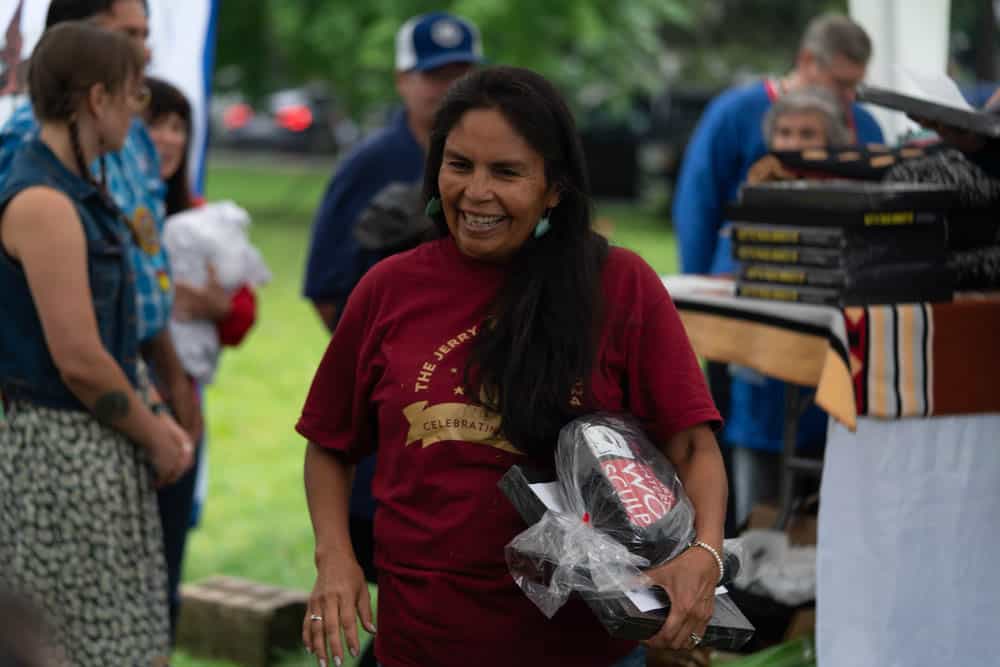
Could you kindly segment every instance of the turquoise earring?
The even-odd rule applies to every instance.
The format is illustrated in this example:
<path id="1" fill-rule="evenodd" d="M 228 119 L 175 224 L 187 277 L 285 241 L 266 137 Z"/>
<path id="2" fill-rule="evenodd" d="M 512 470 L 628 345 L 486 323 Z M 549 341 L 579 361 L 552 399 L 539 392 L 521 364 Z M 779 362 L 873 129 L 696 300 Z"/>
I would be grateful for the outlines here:
<path id="1" fill-rule="evenodd" d="M 428 201 L 424 211 L 426 216 L 433 219 L 440 215 L 442 211 L 442 207 L 440 199 L 437 197 L 432 197 Z"/>
<path id="2" fill-rule="evenodd" d="M 539 221 L 534 230 L 534 236 L 537 240 L 547 234 L 551 229 L 551 224 L 549 218 L 548 211 L 547 211 Z"/>

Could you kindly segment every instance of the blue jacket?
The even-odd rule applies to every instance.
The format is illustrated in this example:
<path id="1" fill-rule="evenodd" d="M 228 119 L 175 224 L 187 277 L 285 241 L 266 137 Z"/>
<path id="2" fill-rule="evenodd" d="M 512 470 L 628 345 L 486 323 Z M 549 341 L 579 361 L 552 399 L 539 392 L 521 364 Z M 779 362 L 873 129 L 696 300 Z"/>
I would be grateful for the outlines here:
<path id="1" fill-rule="evenodd" d="M 304 294 L 311 301 L 336 303 L 339 313 L 352 290 L 367 270 L 383 257 L 380 253 L 361 248 L 353 233 L 360 215 L 383 188 L 394 182 L 417 183 L 422 178 L 425 155 L 423 150 L 409 129 L 405 112 L 397 112 L 387 126 L 364 141 L 345 157 L 329 184 L 315 216 L 305 275 Z"/>
<path id="2" fill-rule="evenodd" d="M 764 81 L 728 90 L 715 99 L 705 111 L 686 151 L 674 196 L 673 221 L 679 244 L 682 271 L 686 273 L 715 274 L 735 272 L 729 238 L 719 236 L 724 224 L 723 209 L 726 203 L 733 201 L 751 166 L 767 153 L 762 126 L 764 116 L 772 104 Z M 773 451 L 781 450 L 784 415 L 784 382 L 745 372 L 731 381 L 731 400 L 722 440 L 729 444 Z M 800 420 L 799 443 L 806 446 L 822 443 L 825 437 L 826 415 L 813 405 Z M 878 124 L 868 112 L 856 105 L 851 108 L 858 143 L 882 143 L 883 136 Z"/>
<path id="3" fill-rule="evenodd" d="M 130 381 L 135 385 L 138 348 L 136 332 L 136 305 L 134 280 L 128 255 L 129 242 L 127 230 L 114 211 L 106 205 L 95 188 L 65 168 L 46 145 L 38 140 L 32 140 L 24 145 L 12 162 L 9 175 L 0 195 L 0 212 L 20 192 L 32 186 L 45 186 L 64 192 L 74 203 L 86 238 L 88 275 L 101 342 L 122 368 Z M 50 407 L 66 409 L 86 409 L 64 383 L 46 344 L 43 329 L 22 266 L 0 249 L 0 323 L 0 386 L 7 400 L 25 400 Z"/>

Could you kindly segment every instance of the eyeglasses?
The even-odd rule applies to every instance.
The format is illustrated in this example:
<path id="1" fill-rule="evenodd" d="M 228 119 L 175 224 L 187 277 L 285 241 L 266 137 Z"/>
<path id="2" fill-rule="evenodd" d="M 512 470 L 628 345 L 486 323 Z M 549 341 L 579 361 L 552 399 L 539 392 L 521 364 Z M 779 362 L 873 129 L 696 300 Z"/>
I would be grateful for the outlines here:
<path id="1" fill-rule="evenodd" d="M 130 105 L 135 113 L 139 113 L 143 111 L 149 106 L 151 99 L 151 92 L 148 86 L 142 85 L 135 90 L 129 93 L 128 98 Z"/>

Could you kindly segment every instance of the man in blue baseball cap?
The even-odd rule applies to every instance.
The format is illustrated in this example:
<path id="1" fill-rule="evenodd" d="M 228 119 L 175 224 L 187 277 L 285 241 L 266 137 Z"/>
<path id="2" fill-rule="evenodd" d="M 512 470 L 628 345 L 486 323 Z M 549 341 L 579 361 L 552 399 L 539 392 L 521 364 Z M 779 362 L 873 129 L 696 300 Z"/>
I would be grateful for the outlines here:
<path id="1" fill-rule="evenodd" d="M 387 126 L 361 143 L 343 161 L 329 184 L 315 217 L 305 276 L 304 294 L 312 302 L 325 325 L 332 332 L 350 293 L 366 271 L 386 255 L 385 251 L 363 248 L 354 234 L 359 218 L 379 192 L 391 185 L 404 184 L 417 188 L 421 185 L 425 155 L 435 112 L 450 85 L 483 60 L 479 30 L 470 22 L 446 12 L 434 12 L 413 17 L 404 23 L 396 35 L 395 73 L 396 87 L 404 106 Z M 375 503 L 371 495 L 371 482 L 374 471 L 374 456 L 357 465 L 350 504 L 350 536 L 358 559 L 369 581 L 375 582 L 372 533 Z M 376 665 L 370 645 L 359 666 Z"/>
<path id="2" fill-rule="evenodd" d="M 396 87 L 405 108 L 394 116 L 389 125 L 363 142 L 347 156 L 329 184 L 315 218 L 305 277 L 304 294 L 314 305 L 327 328 L 332 331 L 349 294 L 365 272 L 382 257 L 379 252 L 362 249 L 352 234 L 358 218 L 377 193 L 391 183 L 419 184 L 422 176 L 424 158 L 435 111 L 451 83 L 483 60 L 479 30 L 468 21 L 443 11 L 414 16 L 403 24 L 396 36 Z"/>
<path id="3" fill-rule="evenodd" d="M 396 39 L 396 83 L 409 115 L 409 126 L 414 136 L 422 146 L 427 144 L 434 113 L 447 88 L 473 65 L 483 60 L 479 33 L 475 26 L 464 20 L 443 12 L 437 12 L 411 18 L 398 31 Z"/>

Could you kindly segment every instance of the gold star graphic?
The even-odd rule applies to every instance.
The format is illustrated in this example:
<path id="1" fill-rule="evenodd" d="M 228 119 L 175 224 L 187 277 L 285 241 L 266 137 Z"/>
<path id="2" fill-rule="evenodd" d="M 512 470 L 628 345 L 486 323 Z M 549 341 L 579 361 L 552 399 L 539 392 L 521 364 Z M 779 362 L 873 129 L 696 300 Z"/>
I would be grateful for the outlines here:
<path id="1" fill-rule="evenodd" d="M 464 396 L 465 392 L 464 393 L 464 388 L 460 386 L 454 388 L 454 395 L 459 396 Z"/>

